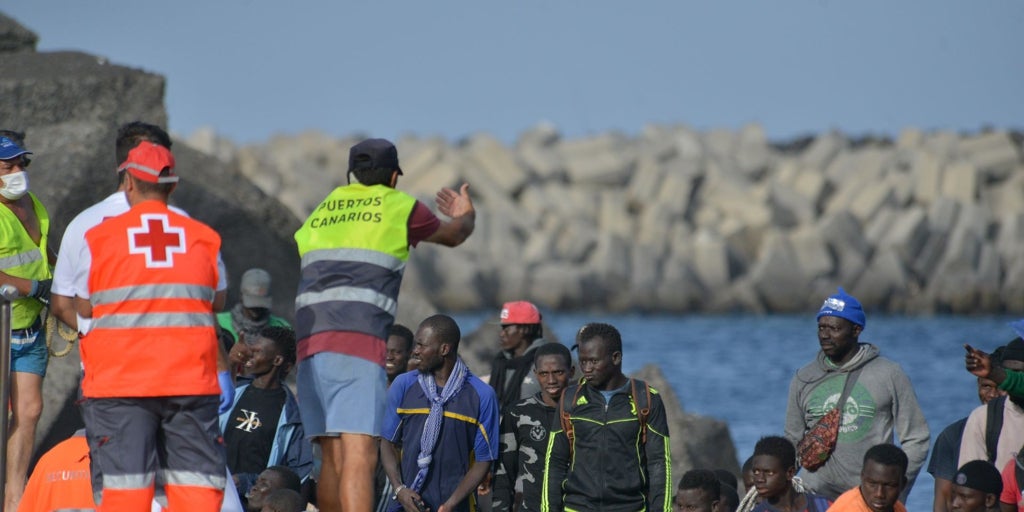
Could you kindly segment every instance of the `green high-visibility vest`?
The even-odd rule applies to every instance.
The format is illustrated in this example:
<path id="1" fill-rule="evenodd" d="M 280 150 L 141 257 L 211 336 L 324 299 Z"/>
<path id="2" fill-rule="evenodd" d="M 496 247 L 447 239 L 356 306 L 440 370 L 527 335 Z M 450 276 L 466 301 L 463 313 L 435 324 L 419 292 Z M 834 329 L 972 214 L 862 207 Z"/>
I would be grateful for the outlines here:
<path id="1" fill-rule="evenodd" d="M 7 206 L 0 206 L 0 271 L 15 277 L 36 280 L 50 279 L 52 275 L 47 259 L 47 238 L 50 225 L 48 213 L 40 201 L 30 192 L 34 211 L 38 219 L 41 235 L 40 246 L 36 245 L 25 229 L 16 215 Z M 31 297 L 23 297 L 12 302 L 12 329 L 24 329 L 32 326 L 44 306 L 38 299 Z"/>
<path id="2" fill-rule="evenodd" d="M 296 335 L 299 340 L 321 331 L 334 330 L 361 332 L 385 339 L 396 314 L 398 293 L 408 256 L 408 221 L 416 201 L 412 196 L 383 185 L 368 186 L 353 184 L 335 189 L 309 216 L 295 235 L 302 263 L 298 294 L 296 298 Z"/>

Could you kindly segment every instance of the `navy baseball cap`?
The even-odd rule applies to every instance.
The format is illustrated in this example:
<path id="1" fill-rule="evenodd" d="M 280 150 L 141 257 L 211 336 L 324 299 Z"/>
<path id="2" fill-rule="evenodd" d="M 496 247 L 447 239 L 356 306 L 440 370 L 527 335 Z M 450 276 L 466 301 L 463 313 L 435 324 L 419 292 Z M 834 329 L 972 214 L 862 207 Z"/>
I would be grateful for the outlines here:
<path id="1" fill-rule="evenodd" d="M 350 171 L 357 168 L 388 169 L 397 170 L 400 175 L 404 174 L 400 168 L 397 150 L 394 144 L 385 139 L 377 138 L 363 140 L 350 149 L 349 166 Z"/>
<path id="2" fill-rule="evenodd" d="M 15 158 L 22 155 L 31 154 L 31 152 L 24 149 L 8 137 L 0 137 L 0 160 L 7 160 Z"/>

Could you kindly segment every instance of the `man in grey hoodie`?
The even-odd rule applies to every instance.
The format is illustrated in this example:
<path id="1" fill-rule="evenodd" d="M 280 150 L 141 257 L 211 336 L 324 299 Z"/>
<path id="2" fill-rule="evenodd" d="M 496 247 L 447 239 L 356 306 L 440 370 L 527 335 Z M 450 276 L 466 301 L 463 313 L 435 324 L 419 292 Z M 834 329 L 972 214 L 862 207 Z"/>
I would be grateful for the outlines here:
<path id="1" fill-rule="evenodd" d="M 835 406 L 843 390 L 847 374 L 858 368 L 862 368 L 844 405 L 838 440 L 834 450 L 824 465 L 813 471 L 803 470 L 801 476 L 807 487 L 832 500 L 847 490 L 859 485 L 863 458 L 869 448 L 879 443 L 891 443 L 897 438 L 908 457 L 907 484 L 901 495 L 901 502 L 905 500 L 916 477 L 927 457 L 930 433 L 910 381 L 899 365 L 881 356 L 877 346 L 857 340 L 867 321 L 860 302 L 840 288 L 837 293 L 827 298 L 817 315 L 820 350 L 814 360 L 799 370 L 791 381 L 784 433 L 795 445 L 817 421 Z"/>

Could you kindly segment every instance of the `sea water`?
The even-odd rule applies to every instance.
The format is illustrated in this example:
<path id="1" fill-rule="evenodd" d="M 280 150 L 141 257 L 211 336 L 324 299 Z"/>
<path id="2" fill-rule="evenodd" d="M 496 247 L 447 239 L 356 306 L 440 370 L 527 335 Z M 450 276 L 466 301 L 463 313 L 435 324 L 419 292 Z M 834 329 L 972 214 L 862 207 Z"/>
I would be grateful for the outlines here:
<path id="1" fill-rule="evenodd" d="M 795 372 L 814 358 L 818 350 L 815 315 L 751 315 L 699 316 L 598 314 L 584 313 L 547 313 L 544 320 L 560 342 L 570 345 L 580 325 L 596 321 L 614 324 L 623 335 L 623 370 L 629 374 L 647 364 L 659 364 L 686 411 L 727 421 L 741 464 L 751 453 L 760 436 L 783 433 L 789 384 Z M 908 375 L 931 431 L 931 443 L 947 424 L 966 416 L 979 404 L 974 377 L 964 369 L 964 342 L 989 352 L 1016 337 L 1007 324 L 1015 318 L 934 316 L 926 317 L 870 315 L 860 340 L 878 345 L 882 355 L 898 363 Z M 923 467 L 906 504 L 911 511 L 931 510 L 933 481 Z M 455 316 L 464 332 L 473 332 L 494 314 L 469 313 Z"/>

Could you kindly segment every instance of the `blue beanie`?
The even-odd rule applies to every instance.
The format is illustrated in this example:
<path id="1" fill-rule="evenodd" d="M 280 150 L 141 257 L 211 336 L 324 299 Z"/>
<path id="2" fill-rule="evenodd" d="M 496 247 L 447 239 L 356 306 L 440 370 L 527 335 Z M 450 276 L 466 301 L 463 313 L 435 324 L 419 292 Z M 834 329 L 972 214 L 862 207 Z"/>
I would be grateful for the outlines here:
<path id="1" fill-rule="evenodd" d="M 836 316 L 847 320 L 863 328 L 866 322 L 866 319 L 863 308 L 858 300 L 844 291 L 840 286 L 837 293 L 828 297 L 824 302 L 815 319 L 819 319 L 823 316 Z"/>

